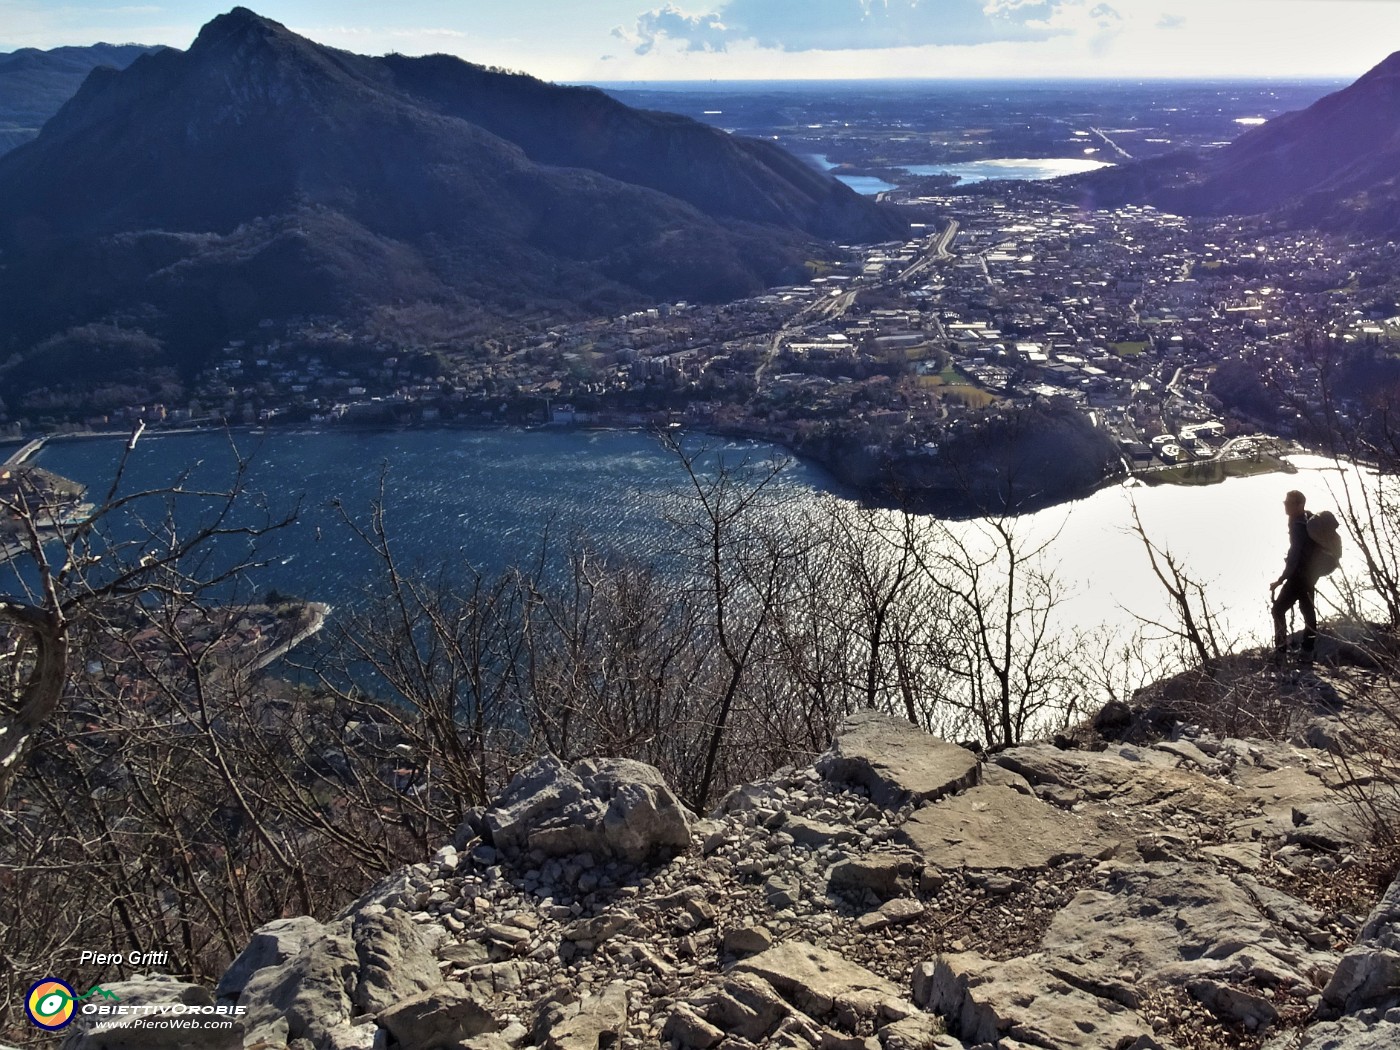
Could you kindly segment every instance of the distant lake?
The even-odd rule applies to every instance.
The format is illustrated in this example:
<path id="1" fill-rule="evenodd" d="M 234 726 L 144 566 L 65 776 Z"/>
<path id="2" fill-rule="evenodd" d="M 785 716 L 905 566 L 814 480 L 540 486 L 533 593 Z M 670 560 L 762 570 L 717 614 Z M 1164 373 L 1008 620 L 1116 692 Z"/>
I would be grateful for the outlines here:
<path id="1" fill-rule="evenodd" d="M 958 177 L 962 186 L 985 181 L 1014 180 L 1040 181 L 1099 169 L 1111 165 L 1107 162 L 1083 158 L 997 158 L 977 161 L 942 164 L 903 166 L 899 169 L 916 176 L 953 175 Z M 837 174 L 837 179 L 863 195 L 873 195 L 898 188 L 894 184 L 874 176 Z M 822 154 L 808 154 L 809 159 L 824 171 L 831 171 L 838 166 Z"/>
<path id="2" fill-rule="evenodd" d="M 332 500 L 363 524 L 384 478 L 388 527 L 403 563 L 453 570 L 469 563 L 488 573 L 533 556 L 545 531 L 560 539 L 576 533 L 639 558 L 665 562 L 675 542 L 666 517 L 685 513 L 687 481 L 674 457 L 648 434 L 623 431 L 553 430 L 346 430 L 235 435 L 240 452 L 253 458 L 248 488 L 265 494 L 274 513 L 301 503 L 298 524 L 267 539 L 253 585 L 342 605 L 359 601 L 376 561 L 343 524 Z M 1329 459 L 1297 456 L 1298 474 L 1257 476 L 1204 487 L 1108 487 L 1082 500 L 1027 516 L 1022 525 L 1028 536 L 1048 542 L 1046 558 L 1069 593 L 1056 618 L 1065 628 L 1104 625 L 1126 634 L 1140 616 L 1161 618 L 1166 605 L 1138 540 L 1129 534 L 1134 503 L 1151 535 L 1205 583 L 1226 624 L 1226 637 L 1258 643 L 1266 638 L 1268 584 L 1280 571 L 1288 542 L 1282 495 L 1295 486 L 1306 492 L 1315 510 L 1339 505 L 1329 491 L 1342 475 Z M 226 485 L 234 457 L 223 435 L 201 433 L 142 437 L 128 467 L 128 489 L 170 485 L 196 462 L 191 484 Z M 117 439 L 52 441 L 35 463 L 85 483 L 99 496 L 124 443 Z M 781 491 L 798 506 L 839 490 L 825 471 L 798 461 L 780 475 Z M 783 451 L 765 444 L 710 439 L 711 452 L 729 461 L 769 462 Z M 1353 573 L 1362 568 L 1353 552 L 1342 568 Z M 1321 589 L 1323 607 L 1335 589 L 1329 581 Z"/>
<path id="3" fill-rule="evenodd" d="M 836 178 L 860 194 L 872 196 L 897 188 L 895 184 L 886 181 L 873 176 L 845 175 L 837 175 Z"/>
<path id="4" fill-rule="evenodd" d="M 1010 180 L 1039 181 L 1096 170 L 1111 165 L 1107 162 L 1083 158 L 1058 158 L 1044 159 L 1022 158 L 999 158 L 976 161 L 945 164 L 904 166 L 901 170 L 920 176 L 943 175 L 955 175 L 965 184 L 987 181 Z"/>

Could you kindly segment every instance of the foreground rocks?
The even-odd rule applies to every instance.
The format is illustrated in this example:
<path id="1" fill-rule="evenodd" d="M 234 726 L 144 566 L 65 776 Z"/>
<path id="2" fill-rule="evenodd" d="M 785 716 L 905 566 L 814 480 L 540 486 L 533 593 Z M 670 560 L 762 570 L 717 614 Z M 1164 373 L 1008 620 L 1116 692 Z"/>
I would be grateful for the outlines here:
<path id="1" fill-rule="evenodd" d="M 331 923 L 286 919 L 263 930 L 218 987 L 225 1001 L 247 1007 L 241 1034 L 245 1047 L 604 1050 L 608 1048 L 871 1050 L 1256 1047 L 1367 1050 L 1400 1045 L 1400 881 L 1379 901 L 1367 882 L 1370 825 L 1360 815 L 1400 809 L 1392 787 L 1341 775 L 1335 733 L 1327 747 L 1215 738 L 1184 727 L 1162 742 L 1073 751 L 1032 744 L 984 760 L 895 719 L 866 713 L 851 720 L 832 750 L 815 764 L 737 789 L 705 820 L 685 812 L 653 770 L 635 764 L 535 764 L 429 862 L 395 873 Z"/>

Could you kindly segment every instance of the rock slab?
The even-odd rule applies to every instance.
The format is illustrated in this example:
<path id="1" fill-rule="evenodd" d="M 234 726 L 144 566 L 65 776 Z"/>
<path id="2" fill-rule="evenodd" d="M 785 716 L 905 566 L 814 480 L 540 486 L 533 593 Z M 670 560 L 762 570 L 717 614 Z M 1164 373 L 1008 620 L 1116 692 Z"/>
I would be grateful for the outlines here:
<path id="1" fill-rule="evenodd" d="M 889 808 L 935 800 L 980 783 L 980 764 L 976 755 L 966 749 L 931 736 L 904 720 L 873 711 L 861 711 L 847 718 L 830 749 L 817 760 L 816 769 L 829 783 L 852 784 L 865 788 L 874 803 Z"/>

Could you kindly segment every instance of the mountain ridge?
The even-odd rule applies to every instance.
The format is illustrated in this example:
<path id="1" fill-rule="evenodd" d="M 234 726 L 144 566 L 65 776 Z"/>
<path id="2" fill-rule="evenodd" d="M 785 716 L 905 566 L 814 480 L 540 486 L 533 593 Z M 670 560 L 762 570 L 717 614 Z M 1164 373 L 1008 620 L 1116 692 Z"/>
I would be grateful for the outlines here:
<path id="1" fill-rule="evenodd" d="M 22 48 L 0 55 L 0 155 L 36 137 L 40 128 L 78 89 L 92 69 L 105 67 L 124 68 L 141 55 L 160 49 L 138 44 L 120 44 L 98 43 L 84 47 L 67 46 L 50 49 Z"/>
<path id="2" fill-rule="evenodd" d="M 1345 88 L 1328 94 L 1305 109 L 1285 113 L 1249 130 L 1221 148 L 1201 154 L 1181 153 L 1064 180 L 1066 185 L 1101 207 L 1130 202 L 1148 203 L 1167 211 L 1194 216 L 1256 215 L 1341 232 L 1386 237 L 1400 233 L 1400 103 L 1400 54 L 1397 50 Z"/>
<path id="3" fill-rule="evenodd" d="M 25 359 L 10 379 L 37 383 L 47 376 L 33 349 L 67 327 L 118 318 L 139 324 L 166 342 L 211 344 L 263 319 L 320 313 L 354 317 L 406 302 L 445 304 L 487 326 L 524 311 L 577 316 L 674 298 L 713 300 L 737 297 L 796 276 L 821 239 L 894 239 L 905 231 L 892 214 L 768 146 L 752 147 L 689 120 L 640 113 L 606 100 L 612 132 L 595 154 L 537 159 L 505 134 L 539 109 L 530 98 L 549 98 L 559 121 L 606 96 L 472 67 L 455 59 L 369 58 L 315 44 L 241 7 L 206 24 L 188 51 L 169 49 L 136 59 L 125 71 L 97 70 L 33 141 L 0 159 L 0 293 L 21 306 L 0 323 L 0 349 Z M 473 110 L 453 95 L 486 75 L 500 99 L 489 130 L 448 109 Z M 722 208 L 704 188 L 712 179 L 751 203 Z M 656 169 L 650 184 L 625 181 L 630 167 Z M 164 357 L 178 367 L 198 355 L 181 351 Z"/>

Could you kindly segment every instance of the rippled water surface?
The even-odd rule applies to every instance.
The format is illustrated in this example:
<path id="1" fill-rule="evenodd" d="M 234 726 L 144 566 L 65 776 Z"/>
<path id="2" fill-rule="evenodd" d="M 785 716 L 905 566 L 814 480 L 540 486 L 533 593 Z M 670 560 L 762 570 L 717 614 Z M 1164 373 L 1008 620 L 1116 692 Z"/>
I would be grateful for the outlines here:
<path id="1" fill-rule="evenodd" d="M 676 459 L 651 435 L 622 431 L 545 430 L 445 430 L 285 432 L 234 435 L 240 452 L 251 457 L 250 490 L 263 492 L 273 513 L 300 506 L 297 523 L 265 540 L 261 552 L 270 562 L 256 573 L 255 585 L 339 604 L 357 601 L 376 562 L 341 519 L 335 504 L 365 524 L 383 481 L 388 530 L 403 563 L 456 569 L 467 563 L 490 572 L 536 554 L 543 531 L 561 539 L 575 533 L 638 557 L 665 562 L 677 539 L 666 518 L 687 513 L 686 478 Z M 1338 505 L 1341 497 L 1330 492 L 1341 476 L 1332 462 L 1316 457 L 1299 457 L 1297 475 L 1265 475 L 1202 488 L 1108 487 L 1081 501 L 1029 515 L 1019 526 L 1026 536 L 1046 543 L 1046 562 L 1056 570 L 1067 598 L 1056 614 L 1064 625 L 1129 631 L 1140 617 L 1162 618 L 1166 605 L 1138 540 L 1129 533 L 1135 506 L 1150 534 L 1204 582 L 1233 639 L 1259 641 L 1265 634 L 1268 584 L 1280 571 L 1288 540 L 1280 501 L 1288 488 L 1302 487 L 1314 509 Z M 227 437 L 213 433 L 142 437 L 127 469 L 126 488 L 168 486 L 192 468 L 192 484 L 216 488 L 228 483 L 234 459 Z M 103 490 L 123 447 L 118 439 L 53 441 L 38 455 L 38 464 Z M 836 490 L 829 476 L 811 465 L 793 461 L 778 482 L 791 503 L 810 503 Z M 709 439 L 710 461 L 766 463 L 785 455 L 773 446 Z M 1361 567 L 1354 554 L 1342 567 L 1353 574 Z"/>

